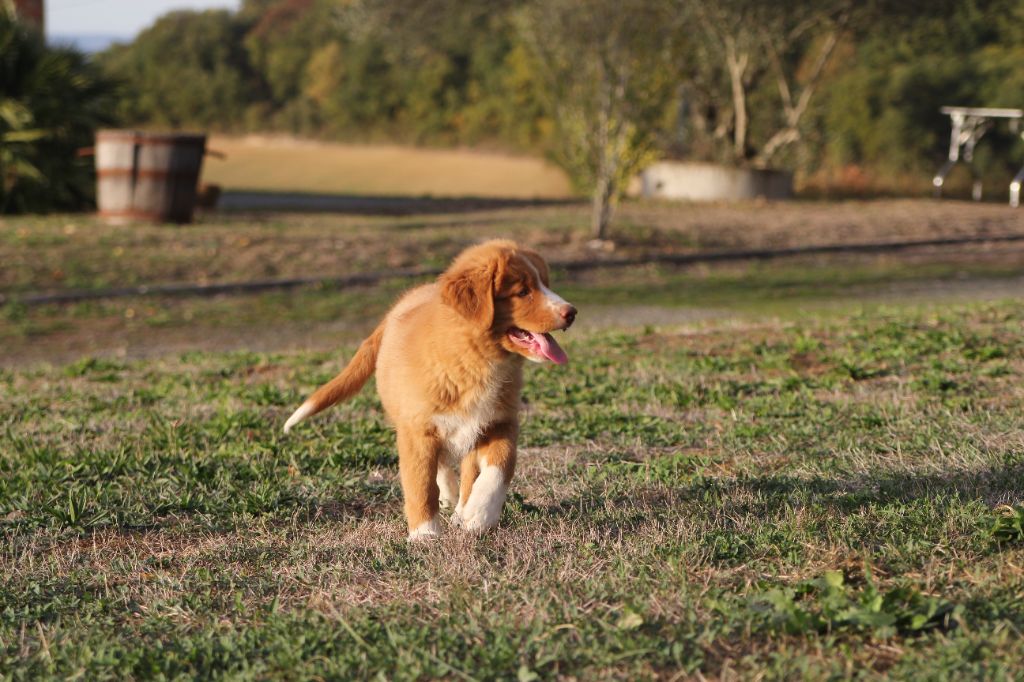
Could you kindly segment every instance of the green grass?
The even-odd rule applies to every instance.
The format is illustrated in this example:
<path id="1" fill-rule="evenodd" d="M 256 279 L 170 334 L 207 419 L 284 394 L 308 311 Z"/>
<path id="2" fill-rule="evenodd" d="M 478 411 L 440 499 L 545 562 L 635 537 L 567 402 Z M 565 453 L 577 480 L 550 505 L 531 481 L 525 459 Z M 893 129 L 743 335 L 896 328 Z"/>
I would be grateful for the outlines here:
<path id="1" fill-rule="evenodd" d="M 338 354 L 190 353 L 143 362 L 88 357 L 69 365 L 0 371 L 0 677 L 148 678 L 621 679 L 690 675 L 782 678 L 873 677 L 886 674 L 903 679 L 1012 679 L 1024 676 L 1024 542 L 1020 530 L 1024 460 L 1024 305 L 1007 302 L 926 310 L 886 309 L 753 325 L 568 334 L 564 345 L 573 361 L 567 368 L 528 368 L 519 471 L 499 529 L 477 540 L 450 529 L 440 542 L 406 544 L 392 438 L 371 389 L 284 438 L 279 425 L 306 393 L 338 370 Z"/>

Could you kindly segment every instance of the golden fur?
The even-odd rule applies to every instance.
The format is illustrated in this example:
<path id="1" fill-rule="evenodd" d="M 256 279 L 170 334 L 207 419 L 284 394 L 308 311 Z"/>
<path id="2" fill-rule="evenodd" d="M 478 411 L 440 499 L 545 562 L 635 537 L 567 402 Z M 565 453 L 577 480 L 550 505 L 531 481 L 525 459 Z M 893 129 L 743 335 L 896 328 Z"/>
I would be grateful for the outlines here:
<path id="1" fill-rule="evenodd" d="M 357 393 L 375 370 L 382 405 L 396 429 L 401 481 L 411 539 L 436 536 L 440 531 L 437 515 L 441 502 L 455 507 L 453 522 L 476 533 L 493 527 L 498 522 L 508 483 L 514 474 L 523 359 L 565 361 L 565 356 L 549 332 L 571 326 L 577 310 L 548 289 L 549 270 L 541 256 L 510 241 L 491 241 L 466 249 L 434 283 L 417 287 L 401 297 L 339 375 L 312 394 L 286 422 L 285 432 L 297 422 Z"/>

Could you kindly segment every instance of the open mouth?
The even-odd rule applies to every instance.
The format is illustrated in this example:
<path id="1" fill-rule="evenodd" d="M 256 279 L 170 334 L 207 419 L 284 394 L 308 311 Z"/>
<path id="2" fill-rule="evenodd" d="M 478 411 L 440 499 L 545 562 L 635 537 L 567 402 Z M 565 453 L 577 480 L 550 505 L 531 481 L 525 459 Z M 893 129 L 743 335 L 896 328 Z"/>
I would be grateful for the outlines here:
<path id="1" fill-rule="evenodd" d="M 549 360 L 554 363 L 560 365 L 567 363 L 569 358 L 550 333 L 537 333 L 514 327 L 507 332 L 509 338 L 514 344 L 527 350 L 531 354 L 540 360 Z"/>

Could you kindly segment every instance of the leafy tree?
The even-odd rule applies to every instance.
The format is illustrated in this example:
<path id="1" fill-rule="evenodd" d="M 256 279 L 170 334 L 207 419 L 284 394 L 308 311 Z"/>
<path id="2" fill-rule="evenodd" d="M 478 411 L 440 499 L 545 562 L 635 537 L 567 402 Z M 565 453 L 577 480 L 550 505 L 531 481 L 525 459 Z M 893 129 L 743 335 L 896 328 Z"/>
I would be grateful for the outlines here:
<path id="1" fill-rule="evenodd" d="M 550 154 L 594 200 L 594 233 L 604 235 L 626 178 L 659 152 L 753 166 L 784 165 L 805 172 L 857 163 L 871 171 L 920 173 L 941 161 L 948 138 L 948 119 L 937 112 L 942 103 L 1024 106 L 1024 78 L 1017 66 L 1024 53 L 1024 7 L 1019 0 L 796 0 L 784 5 L 756 0 L 587 0 L 419 0 L 244 0 L 238 12 L 182 12 L 164 17 L 131 44 L 107 51 L 99 61 L 107 72 L 126 82 L 120 111 L 132 125 L 277 130 L 339 138 L 378 139 L 433 144 L 491 144 Z M 1004 132 L 993 131 L 994 142 L 1007 149 L 1021 146 Z M 11 113 L 6 126 L 31 131 L 35 127 Z M 979 152 L 997 149 L 990 141 Z"/>
<path id="2" fill-rule="evenodd" d="M 945 158 L 949 144 L 950 122 L 939 110 L 942 105 L 1024 107 L 1024 81 L 1018 73 L 1016 58 L 1024 48 L 1024 34 L 1018 21 L 992 21 L 996 17 L 1024 19 L 1024 8 L 1012 0 L 939 0 L 926 6 L 888 8 L 884 14 L 887 20 L 858 41 L 855 57 L 829 84 L 814 126 L 827 133 L 815 155 L 823 165 L 840 166 L 853 163 L 866 166 L 881 174 L 914 173 L 926 178 Z M 1005 156 L 1015 145 L 1003 128 L 992 133 L 998 144 L 988 141 L 979 151 L 1003 148 Z"/>
<path id="3" fill-rule="evenodd" d="M 113 48 L 99 57 L 106 71 L 129 85 L 123 92 L 121 114 L 129 121 L 174 128 L 193 126 L 218 129 L 228 129 L 242 125 L 248 105 L 259 95 L 261 88 L 243 45 L 244 29 L 229 11 L 211 11 L 202 12 L 184 11 L 173 12 L 162 17 L 151 27 L 142 32 L 132 44 Z"/>
<path id="4" fill-rule="evenodd" d="M 553 156 L 566 169 L 580 188 L 589 191 L 592 198 L 591 231 L 596 239 L 606 239 L 615 207 L 628 179 L 655 157 L 657 136 L 673 91 L 670 17 L 667 4 L 656 0 L 594 0 L 583 4 L 568 0 L 541 0 L 526 7 L 519 16 L 521 38 L 534 57 L 534 66 L 555 122 Z"/>
<path id="5" fill-rule="evenodd" d="M 315 132 L 322 124 L 314 103 L 304 93 L 307 71 L 312 58 L 322 47 L 331 43 L 339 34 L 333 15 L 335 4 L 332 0 L 282 0 L 268 6 L 246 30 L 244 42 L 250 63 L 263 87 L 261 100 L 273 112 L 271 125 L 305 133 Z"/>
<path id="6" fill-rule="evenodd" d="M 47 48 L 40 34 L 16 21 L 5 11 L 0 11 L 0 212 L 20 212 L 80 209 L 92 204 L 95 183 L 92 160 L 78 157 L 78 149 L 92 145 L 95 128 L 113 123 L 115 84 L 76 50 Z"/>
<path id="7" fill-rule="evenodd" d="M 345 3 L 339 14 L 349 47 L 358 57 L 361 46 L 372 45 L 376 67 L 374 74 L 348 67 L 346 77 L 353 82 L 377 78 L 384 80 L 394 97 L 388 113 L 398 134 L 418 142 L 476 143 L 484 139 L 500 139 L 521 146 L 537 148 L 542 136 L 538 122 L 543 115 L 536 89 L 521 77 L 528 66 L 518 48 L 510 17 L 518 3 L 507 0 L 465 0 L 459 3 L 435 0 L 411 3 L 400 0 L 359 0 Z"/>
<path id="8" fill-rule="evenodd" d="M 377 36 L 369 35 L 355 39 L 343 35 L 315 52 L 307 66 L 305 77 L 305 96 L 315 102 L 321 114 L 326 131 L 340 137 L 356 135 L 370 136 L 383 134 L 388 137 L 401 137 L 401 131 L 395 130 L 395 123 L 405 105 L 406 94 L 400 89 L 398 72 Z"/>

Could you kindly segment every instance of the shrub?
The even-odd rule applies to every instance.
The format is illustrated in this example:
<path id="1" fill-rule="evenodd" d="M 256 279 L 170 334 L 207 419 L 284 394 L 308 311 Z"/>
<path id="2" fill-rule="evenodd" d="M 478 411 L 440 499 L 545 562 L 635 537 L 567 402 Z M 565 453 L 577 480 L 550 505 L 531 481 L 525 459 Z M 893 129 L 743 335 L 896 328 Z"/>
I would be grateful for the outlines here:
<path id="1" fill-rule="evenodd" d="M 93 204 L 95 185 L 92 160 L 78 157 L 78 149 L 91 145 L 96 127 L 113 124 L 115 83 L 101 73 L 81 52 L 66 48 L 48 48 L 39 32 L 17 22 L 7 12 L 0 12 L 0 213 L 83 209 Z"/>

